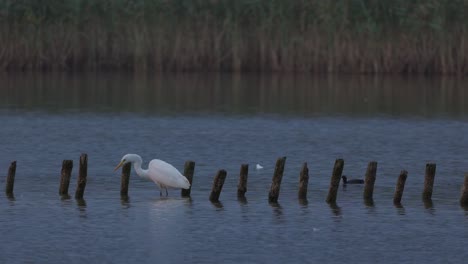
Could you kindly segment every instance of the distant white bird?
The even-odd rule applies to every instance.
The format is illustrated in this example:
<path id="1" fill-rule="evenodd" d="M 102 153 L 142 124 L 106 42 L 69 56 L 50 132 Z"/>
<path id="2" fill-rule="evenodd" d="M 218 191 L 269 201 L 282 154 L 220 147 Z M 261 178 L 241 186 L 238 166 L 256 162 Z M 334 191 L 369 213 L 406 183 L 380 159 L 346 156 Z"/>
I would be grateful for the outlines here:
<path id="1" fill-rule="evenodd" d="M 142 178 L 149 180 L 151 180 L 159 186 L 160 190 L 160 194 L 162 197 L 162 189 L 165 189 L 166 193 L 166 196 L 168 196 L 167 188 L 177 188 L 188 189 L 190 188 L 190 184 L 186 177 L 181 174 L 175 167 L 168 163 L 164 161 L 158 159 L 154 159 L 150 161 L 149 166 L 147 170 L 142 169 L 142 159 L 139 155 L 135 154 L 127 154 L 122 157 L 120 162 L 113 171 L 115 171 L 119 168 L 125 164 L 129 162 L 133 163 L 136 173 Z"/>
<path id="2" fill-rule="evenodd" d="M 263 169 L 263 166 L 259 165 L 261 164 L 256 164 L 256 169 L 258 170 Z"/>

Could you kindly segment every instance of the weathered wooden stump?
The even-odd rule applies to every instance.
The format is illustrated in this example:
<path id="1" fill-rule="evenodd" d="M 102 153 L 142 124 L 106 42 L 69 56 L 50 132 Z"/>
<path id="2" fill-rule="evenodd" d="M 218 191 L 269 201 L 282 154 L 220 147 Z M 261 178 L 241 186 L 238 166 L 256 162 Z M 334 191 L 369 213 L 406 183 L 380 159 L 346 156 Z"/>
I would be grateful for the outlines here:
<path id="1" fill-rule="evenodd" d="M 125 164 L 124 164 L 122 168 L 121 181 L 121 186 L 120 195 L 123 196 L 128 196 L 129 183 L 131 172 L 131 163 L 129 162 Z"/>
<path id="2" fill-rule="evenodd" d="M 406 181 L 408 172 L 406 170 L 402 170 L 400 173 L 397 183 L 394 195 L 393 203 L 396 205 L 400 205 Z"/>
<path id="3" fill-rule="evenodd" d="M 221 171 L 220 169 L 214 179 L 211 193 L 209 199 L 210 201 L 215 203 L 218 202 L 219 202 L 219 198 L 227 173 L 226 171 L 222 169 Z"/>
<path id="4" fill-rule="evenodd" d="M 79 169 L 79 173 L 75 195 L 75 199 L 83 199 L 84 191 L 86 186 L 87 178 L 87 170 L 88 158 L 87 154 L 83 153 L 80 157 Z"/>
<path id="5" fill-rule="evenodd" d="M 245 194 L 247 190 L 247 185 L 248 173 L 249 165 L 247 164 L 242 164 L 241 166 L 239 180 L 238 185 L 238 189 L 237 194 L 238 198 L 245 198 Z"/>
<path id="6" fill-rule="evenodd" d="M 269 194 L 269 202 L 272 203 L 277 203 L 278 201 L 279 193 L 280 191 L 280 187 L 283 175 L 285 165 L 286 157 L 280 157 L 282 158 L 278 158 L 276 164 L 271 186 Z"/>
<path id="7" fill-rule="evenodd" d="M 432 197 L 434 181 L 436 169 L 436 164 L 432 163 L 428 163 L 430 164 L 426 164 L 425 176 L 424 185 L 424 189 L 422 195 L 423 200 L 430 200 Z"/>
<path id="8" fill-rule="evenodd" d="M 465 173 L 464 180 L 464 184 L 462 190 L 462 192 L 460 200 L 460 205 L 463 207 L 468 207 L 468 173 Z"/>
<path id="9" fill-rule="evenodd" d="M 337 197 L 337 193 L 342 174 L 342 173 L 344 166 L 344 160 L 342 159 L 336 159 L 331 179 L 328 195 L 326 201 L 328 203 L 333 205 L 336 204 Z"/>
<path id="10" fill-rule="evenodd" d="M 73 166 L 73 160 L 63 160 L 62 165 L 61 173 L 61 177 L 59 191 L 59 195 L 64 196 L 68 196 L 68 192 L 71 176 L 71 174 Z"/>
<path id="11" fill-rule="evenodd" d="M 309 172 L 307 164 L 307 162 L 304 162 L 301 169 L 300 174 L 299 180 L 299 184 L 298 199 L 301 200 L 307 200 L 307 195 L 309 176 Z"/>
<path id="12" fill-rule="evenodd" d="M 16 168 L 16 161 L 12 161 L 9 167 L 8 174 L 6 181 L 6 189 L 5 189 L 7 197 L 13 197 L 14 182 L 15 178 Z"/>
<path id="13" fill-rule="evenodd" d="M 375 161 L 371 161 L 368 165 L 365 178 L 365 183 L 363 196 L 365 200 L 372 200 L 373 198 L 373 193 L 375 181 L 376 180 L 377 162 Z"/>
<path id="14" fill-rule="evenodd" d="M 182 189 L 181 192 L 181 196 L 184 197 L 190 197 L 193 179 L 194 172 L 195 166 L 195 162 L 193 161 L 186 161 L 184 165 L 184 174 L 182 174 L 186 177 L 190 184 L 190 188 L 188 189 Z"/>

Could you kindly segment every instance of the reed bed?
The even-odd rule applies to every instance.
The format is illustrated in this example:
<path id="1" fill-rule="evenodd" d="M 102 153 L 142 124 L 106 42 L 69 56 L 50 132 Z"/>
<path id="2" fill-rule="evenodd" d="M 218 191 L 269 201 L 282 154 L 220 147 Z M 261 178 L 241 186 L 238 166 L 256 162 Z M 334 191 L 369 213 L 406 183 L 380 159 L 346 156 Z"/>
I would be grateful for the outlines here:
<path id="1" fill-rule="evenodd" d="M 347 1 L 331 0 L 158 0 L 48 0 L 8 0 L 0 2 L 0 71 L 19 70 L 68 70 L 72 71 L 93 70 L 168 71 L 225 71 L 343 73 L 389 73 L 466 74 L 468 70 L 468 18 L 468 2 L 463 0 L 351 0 Z"/>

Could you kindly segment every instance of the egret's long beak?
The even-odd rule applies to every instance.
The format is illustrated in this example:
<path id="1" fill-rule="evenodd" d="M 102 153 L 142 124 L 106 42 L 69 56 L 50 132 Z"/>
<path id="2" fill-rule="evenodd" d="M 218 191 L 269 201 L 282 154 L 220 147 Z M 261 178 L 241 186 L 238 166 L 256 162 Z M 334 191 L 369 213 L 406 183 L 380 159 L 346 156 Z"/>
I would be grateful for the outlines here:
<path id="1" fill-rule="evenodd" d="M 124 165 L 125 161 L 126 160 L 123 160 L 115 167 L 114 172 Z"/>

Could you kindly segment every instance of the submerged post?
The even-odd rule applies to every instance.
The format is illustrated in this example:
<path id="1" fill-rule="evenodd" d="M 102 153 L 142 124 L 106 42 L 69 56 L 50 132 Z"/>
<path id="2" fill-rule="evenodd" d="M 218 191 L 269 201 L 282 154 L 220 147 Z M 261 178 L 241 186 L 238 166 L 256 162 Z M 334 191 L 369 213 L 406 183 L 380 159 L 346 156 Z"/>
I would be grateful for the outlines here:
<path id="1" fill-rule="evenodd" d="M 212 202 L 217 202 L 219 201 L 219 197 L 225 180 L 227 173 L 223 168 L 221 171 L 220 169 L 214 179 L 211 193 L 209 199 Z"/>
<path id="2" fill-rule="evenodd" d="M 6 181 L 6 195 L 10 197 L 13 196 L 14 183 L 16 170 L 16 161 L 12 161 L 9 167 L 8 174 Z"/>
<path id="3" fill-rule="evenodd" d="M 121 186 L 120 195 L 123 196 L 128 196 L 128 192 L 130 176 L 131 172 L 131 164 L 133 163 L 127 162 L 129 163 L 125 163 L 122 168 L 121 181 Z"/>
<path id="4" fill-rule="evenodd" d="M 181 192 L 181 196 L 184 197 L 190 197 L 192 184 L 193 180 L 194 170 L 195 166 L 195 162 L 193 161 L 186 161 L 184 167 L 184 174 L 182 174 L 186 177 L 190 184 L 190 188 L 188 189 L 182 189 Z"/>
<path id="5" fill-rule="evenodd" d="M 307 162 L 304 162 L 302 166 L 300 174 L 299 185 L 298 198 L 301 200 L 305 200 L 307 199 L 307 195 L 309 176 L 309 171 L 307 166 Z"/>
<path id="6" fill-rule="evenodd" d="M 462 194 L 460 200 L 460 205 L 463 207 L 467 207 L 468 205 L 468 173 L 465 173 L 464 180 L 464 184 L 462 190 Z"/>
<path id="7" fill-rule="evenodd" d="M 247 190 L 247 186 L 248 172 L 249 165 L 247 164 L 242 164 L 241 166 L 239 179 L 238 186 L 237 196 L 240 198 L 244 198 Z"/>
<path id="8" fill-rule="evenodd" d="M 336 159 L 331 179 L 328 195 L 326 201 L 327 203 L 331 204 L 335 204 L 336 202 L 337 197 L 337 193 L 342 174 L 342 173 L 344 166 L 344 160 L 342 159 Z"/>
<path id="9" fill-rule="evenodd" d="M 396 205 L 400 205 L 406 181 L 408 172 L 406 170 L 402 170 L 400 173 L 397 183 L 394 195 L 393 203 Z"/>
<path id="10" fill-rule="evenodd" d="M 280 157 L 282 158 L 278 158 L 276 164 L 271 186 L 269 194 L 269 202 L 272 203 L 277 203 L 279 195 L 280 187 L 283 175 L 286 158 L 287 157 Z"/>
<path id="11" fill-rule="evenodd" d="M 68 191 L 70 182 L 71 174 L 73 166 L 73 160 L 63 160 L 62 165 L 61 173 L 61 177 L 59 191 L 59 195 L 64 196 L 68 196 Z"/>
<path id="12" fill-rule="evenodd" d="M 365 200 L 372 200 L 373 198 L 373 193 L 375 181 L 376 180 L 377 162 L 375 161 L 370 161 L 368 165 L 366 173 L 365 180 L 364 192 L 363 196 Z"/>
<path id="13" fill-rule="evenodd" d="M 86 186 L 87 176 L 87 164 L 88 158 L 87 154 L 83 153 L 80 157 L 79 169 L 79 173 L 75 195 L 76 200 L 77 199 L 83 199 L 84 191 Z"/>
<path id="14" fill-rule="evenodd" d="M 425 178 L 424 183 L 424 188 L 422 196 L 423 200 L 430 200 L 432 196 L 434 180 L 435 176 L 436 168 L 436 164 L 432 163 L 427 163 L 429 164 L 426 164 Z"/>

